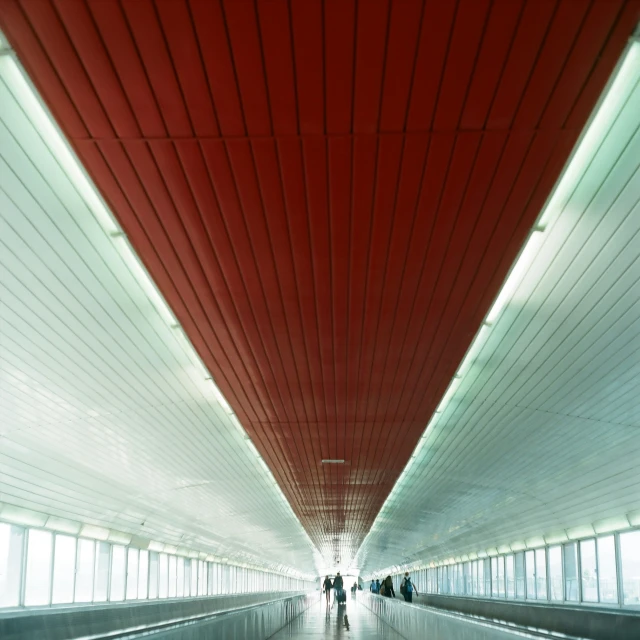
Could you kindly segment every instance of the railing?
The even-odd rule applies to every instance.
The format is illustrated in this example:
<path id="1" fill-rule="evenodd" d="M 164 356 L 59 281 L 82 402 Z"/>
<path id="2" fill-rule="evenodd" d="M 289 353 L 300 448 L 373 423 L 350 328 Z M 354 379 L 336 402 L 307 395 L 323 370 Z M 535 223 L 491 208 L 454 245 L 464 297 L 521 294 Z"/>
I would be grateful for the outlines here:
<path id="1" fill-rule="evenodd" d="M 149 634 L 162 632 L 161 637 L 166 640 L 209 640 L 221 638 L 250 638 L 254 640 L 265 640 L 296 618 L 317 599 L 317 593 L 295 594 L 281 597 L 265 594 L 251 594 L 231 595 L 185 600 L 171 600 L 125 604 L 9 612 L 0 615 L 0 639 L 5 640 L 73 640 L 79 638 L 89 638 L 96 640 L 145 637 Z"/>
<path id="2" fill-rule="evenodd" d="M 368 608 L 403 637 L 412 640 L 419 638 L 472 640 L 502 640 L 508 638 L 552 638 L 553 636 L 540 631 L 529 632 L 492 621 L 462 616 L 407 603 L 398 599 L 388 598 L 361 591 L 363 597 L 358 596 L 361 603 Z"/>

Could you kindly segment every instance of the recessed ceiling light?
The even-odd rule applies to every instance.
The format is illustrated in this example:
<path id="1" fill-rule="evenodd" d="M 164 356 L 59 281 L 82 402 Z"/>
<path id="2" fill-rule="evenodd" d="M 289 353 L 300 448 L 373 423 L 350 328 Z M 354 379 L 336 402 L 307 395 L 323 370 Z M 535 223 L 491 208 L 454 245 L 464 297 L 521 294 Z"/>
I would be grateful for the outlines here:
<path id="1" fill-rule="evenodd" d="M 340 459 L 325 459 L 321 460 L 322 464 L 344 464 L 346 460 Z"/>

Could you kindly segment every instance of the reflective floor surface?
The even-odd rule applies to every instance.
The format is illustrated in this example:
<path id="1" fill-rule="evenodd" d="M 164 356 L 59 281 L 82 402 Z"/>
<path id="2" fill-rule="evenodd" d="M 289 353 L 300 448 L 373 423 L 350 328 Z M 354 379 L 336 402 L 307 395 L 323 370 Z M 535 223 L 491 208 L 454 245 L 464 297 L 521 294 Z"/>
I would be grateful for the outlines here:
<path id="1" fill-rule="evenodd" d="M 384 640 L 404 640 L 402 636 L 380 621 L 380 619 L 350 596 L 345 607 L 334 604 L 327 609 L 324 596 L 318 603 L 314 604 L 285 628 L 273 636 L 271 640 L 309 640 L 342 638 L 356 640 L 369 640 L 373 638 Z M 348 629 L 345 624 L 344 615 L 348 620 Z"/>

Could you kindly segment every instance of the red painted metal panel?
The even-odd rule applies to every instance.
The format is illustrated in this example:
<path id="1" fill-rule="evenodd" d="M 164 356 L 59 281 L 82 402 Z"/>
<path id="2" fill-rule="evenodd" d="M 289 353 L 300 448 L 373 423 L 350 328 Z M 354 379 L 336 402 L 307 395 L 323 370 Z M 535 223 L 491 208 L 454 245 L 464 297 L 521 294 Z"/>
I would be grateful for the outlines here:
<path id="1" fill-rule="evenodd" d="M 276 135 L 294 134 L 298 132 L 297 104 L 295 86 L 295 74 L 291 34 L 291 19 L 287 7 L 284 3 L 262 2 L 257 3 L 260 26 L 260 30 L 271 113 L 273 130 Z"/>
<path id="2" fill-rule="evenodd" d="M 458 126 L 460 116 L 469 87 L 476 59 L 478 47 L 483 35 L 488 16 L 489 0 L 461 0 L 453 28 L 438 98 L 433 126 L 434 130 L 455 130 Z"/>
<path id="3" fill-rule="evenodd" d="M 160 0 L 157 4 L 157 13 L 181 90 L 183 95 L 193 128 L 195 136 L 213 136 L 219 133 L 217 122 L 212 103 L 209 87 L 205 79 L 205 74 L 195 34 L 192 18 L 186 3 L 179 0 Z"/>
<path id="4" fill-rule="evenodd" d="M 422 1 L 257 0 L 253 3 L 188 0 L 115 3 L 93 0 L 7 0 L 0 4 L 0 23 L 173 310 L 315 542 L 330 557 L 346 558 L 356 551 L 421 434 L 536 217 L 638 17 L 639 0 L 498 0 Z M 346 459 L 345 466 L 323 466 L 322 458 Z"/>
<path id="5" fill-rule="evenodd" d="M 385 52 L 388 35 L 390 4 L 389 0 L 371 0 L 366 11 L 359 11 L 356 32 L 356 49 L 355 64 L 353 132 L 358 133 L 374 133 L 378 131 L 381 91 L 385 62 Z"/>
<path id="6" fill-rule="evenodd" d="M 93 42 L 86 30 L 79 34 L 69 21 L 67 28 L 76 43 L 79 54 L 83 58 L 95 58 L 92 62 L 88 60 L 84 63 L 96 87 L 105 83 L 105 90 L 117 91 L 116 86 L 108 75 L 97 64 L 104 55 L 113 67 L 121 87 L 122 99 L 127 101 L 133 112 L 143 136 L 156 137 L 165 136 L 167 131 L 156 100 L 126 20 L 119 3 L 101 2 L 92 1 L 87 5 L 99 35 Z M 64 19 L 70 21 L 76 19 L 76 13 L 80 13 L 80 9 L 69 3 L 59 3 L 59 10 Z M 124 125 L 118 112 L 105 101 L 105 106 L 117 132 Z M 118 100 L 115 96 L 110 96 L 110 101 Z"/>
<path id="7" fill-rule="evenodd" d="M 190 136 L 193 130 L 180 85 L 176 76 L 176 70 L 167 47 L 166 38 L 159 23 L 156 6 L 149 0 L 141 0 L 136 2 L 122 3 L 122 8 L 139 56 L 153 91 L 168 132 L 170 136 Z M 141 117 L 145 112 L 147 107 L 143 105 Z"/>
<path id="8" fill-rule="evenodd" d="M 51 3 L 42 3 L 30 1 L 22 3 L 23 10 L 26 16 L 70 95 L 76 107 L 82 116 L 92 137 L 108 137 L 114 134 L 103 107 L 95 94 L 83 66 L 82 62 L 75 52 L 74 48 L 62 24 L 54 7 Z"/>
<path id="9" fill-rule="evenodd" d="M 79 3 L 75 6 L 57 2 L 56 7 L 61 20 L 71 39 L 90 81 L 96 77 L 100 82 L 92 82 L 101 103 L 116 132 L 119 137 L 139 137 L 140 129 L 107 53 L 102 44 L 93 19 L 87 5 Z"/>
<path id="10" fill-rule="evenodd" d="M 323 42 L 323 6 L 319 0 L 307 0 L 303 2 L 291 2 L 291 16 L 292 22 L 294 55 L 295 61 L 299 125 L 300 132 L 305 134 L 318 133 L 323 133 L 325 129 L 325 112 Z"/>
<path id="11" fill-rule="evenodd" d="M 415 66 L 412 91 L 407 123 L 407 131 L 430 130 L 435 112 L 451 38 L 453 25 L 456 17 L 457 7 L 457 2 L 441 2 L 437 0 L 431 0 L 427 4 L 426 12 L 422 21 L 422 27 Z"/>
<path id="12" fill-rule="evenodd" d="M 424 8 L 424 2 L 414 1 L 392 3 L 386 45 L 386 62 L 384 68 L 384 78 L 380 112 L 379 131 L 402 131 L 405 126 L 409 94 L 413 78 L 418 35 L 420 31 Z"/>

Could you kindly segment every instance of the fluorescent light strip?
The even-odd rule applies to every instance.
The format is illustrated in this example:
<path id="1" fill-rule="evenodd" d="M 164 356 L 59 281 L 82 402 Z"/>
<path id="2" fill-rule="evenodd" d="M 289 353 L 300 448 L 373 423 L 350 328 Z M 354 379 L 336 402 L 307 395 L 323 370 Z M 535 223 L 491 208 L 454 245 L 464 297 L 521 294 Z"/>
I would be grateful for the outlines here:
<path id="1" fill-rule="evenodd" d="M 126 235 L 122 234 L 111 235 L 114 240 L 114 245 L 118 251 L 121 257 L 138 283 L 149 298 L 152 304 L 166 323 L 171 326 L 177 324 L 175 316 L 151 279 L 132 248 Z"/>
<path id="2" fill-rule="evenodd" d="M 457 374 L 451 381 L 439 405 L 436 410 L 436 413 L 441 413 L 445 409 L 458 387 L 460 383 L 461 379 Z"/>
<path id="3" fill-rule="evenodd" d="M 493 325 L 506 305 L 511 299 L 541 247 L 544 240 L 544 236 L 542 232 L 538 230 L 534 230 L 530 236 L 508 276 L 489 312 L 485 321 L 485 325 Z"/>
<path id="4" fill-rule="evenodd" d="M 403 485 L 424 446 L 426 438 L 454 396 L 463 376 L 467 374 L 483 346 L 489 333 L 514 295 L 538 253 L 546 237 L 543 233 L 551 228 L 556 219 L 564 209 L 582 176 L 640 79 L 640 42 L 636 36 L 629 45 L 602 100 L 597 107 L 563 173 L 542 211 L 514 265 L 444 395 L 405 467 L 388 496 L 360 548 L 364 548 L 367 540 L 382 517 L 386 518 L 392 501 Z"/>
<path id="5" fill-rule="evenodd" d="M 640 68 L 640 42 L 636 39 L 629 46 L 614 78 L 606 91 L 605 95 L 574 152 L 556 188 L 552 194 L 539 219 L 538 225 L 545 230 L 565 207 L 577 183 L 594 155 L 594 150 L 599 147 L 634 88 L 637 82 Z"/>
<path id="6" fill-rule="evenodd" d="M 113 218 L 102 201 L 93 188 L 77 160 L 75 159 L 71 150 L 24 75 L 12 55 L 3 55 L 0 59 L 0 74 L 6 83 L 9 89 L 30 119 L 45 144 L 60 164 L 89 208 L 107 233 L 116 233 L 120 231 Z"/>

